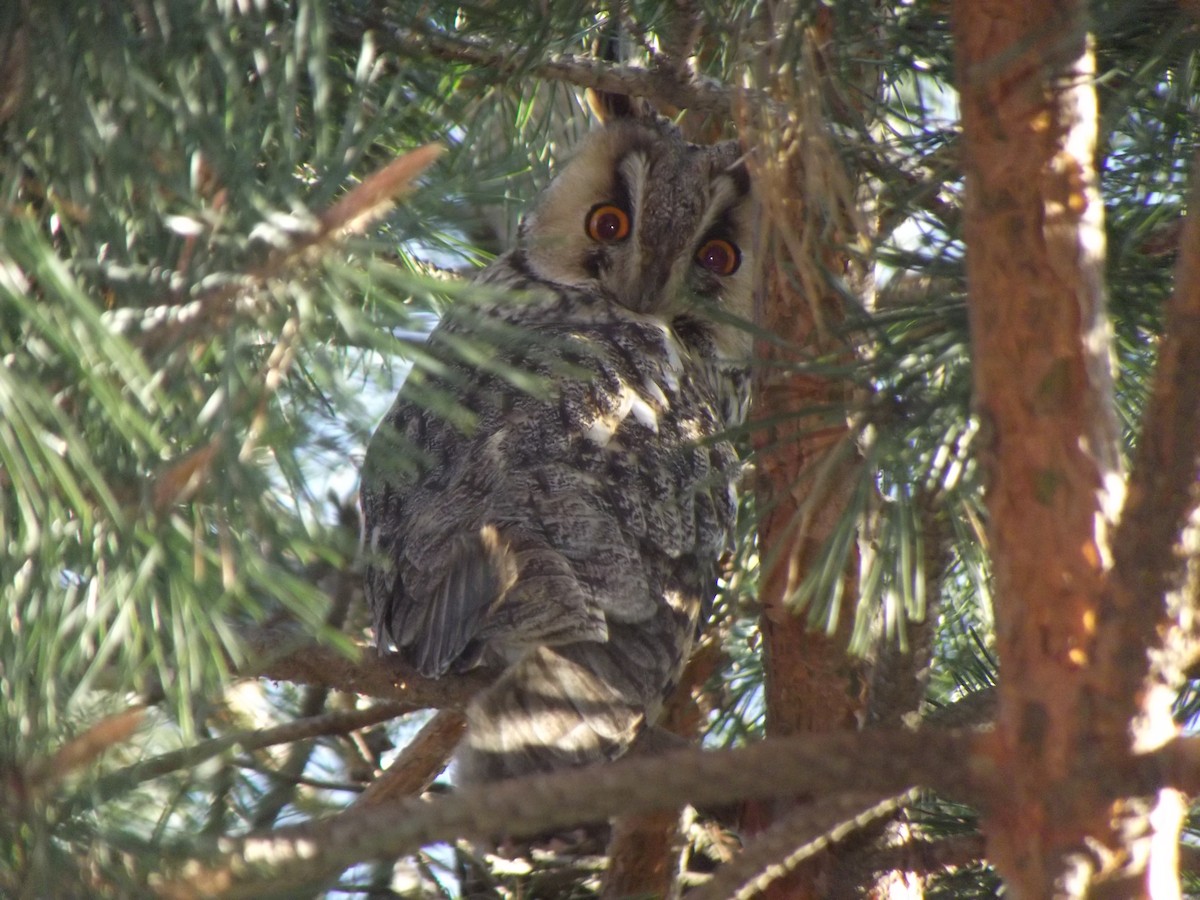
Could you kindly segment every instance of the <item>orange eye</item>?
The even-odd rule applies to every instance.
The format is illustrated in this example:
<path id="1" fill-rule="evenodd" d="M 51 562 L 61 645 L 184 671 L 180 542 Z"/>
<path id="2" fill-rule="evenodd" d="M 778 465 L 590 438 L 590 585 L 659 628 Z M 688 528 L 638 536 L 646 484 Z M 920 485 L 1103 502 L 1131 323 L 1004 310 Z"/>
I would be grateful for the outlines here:
<path id="1" fill-rule="evenodd" d="M 590 238 L 600 243 L 614 243 L 623 240 L 630 234 L 630 222 L 629 215 L 621 208 L 612 204 L 598 204 L 588 212 L 585 223 L 587 233 Z"/>
<path id="2" fill-rule="evenodd" d="M 740 253 L 737 247 L 729 241 L 717 238 L 706 241 L 700 248 L 695 257 L 698 264 L 702 267 L 718 275 L 725 276 L 732 275 L 740 267 Z"/>

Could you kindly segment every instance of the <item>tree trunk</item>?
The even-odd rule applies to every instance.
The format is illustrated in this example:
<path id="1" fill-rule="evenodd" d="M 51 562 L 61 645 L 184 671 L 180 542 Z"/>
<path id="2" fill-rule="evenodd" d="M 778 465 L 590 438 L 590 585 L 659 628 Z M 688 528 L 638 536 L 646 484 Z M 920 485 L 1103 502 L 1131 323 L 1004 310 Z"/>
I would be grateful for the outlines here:
<path id="1" fill-rule="evenodd" d="M 792 119 L 766 122 L 758 136 L 765 153 L 756 180 L 764 208 L 764 284 L 755 324 L 774 338 L 756 344 L 755 425 L 753 430 L 759 511 L 759 544 L 764 567 L 760 585 L 767 735 L 780 736 L 856 729 L 866 702 L 865 663 L 847 654 L 858 590 L 858 545 L 851 546 L 841 571 L 832 574 L 810 602 L 819 605 L 831 594 L 830 628 L 820 629 L 817 616 L 795 607 L 796 592 L 825 552 L 849 504 L 859 454 L 845 416 L 850 390 L 843 379 L 806 372 L 802 364 L 821 358 L 847 358 L 854 352 L 834 332 L 845 317 L 843 297 L 834 285 L 846 280 L 858 288 L 863 279 L 847 249 L 859 232 L 853 188 L 829 139 L 815 87 L 819 77 L 815 46 L 822 36 L 815 27 L 791 38 L 804 48 L 785 60 L 765 60 L 764 83 L 772 84 Z M 765 900 L 824 897 L 832 859 L 827 854 L 774 881 L 761 893 Z M 781 797 L 772 804 L 748 804 L 742 826 L 751 834 L 786 816 L 799 798 Z M 773 22 L 771 32 L 788 26 Z"/>
<path id="2" fill-rule="evenodd" d="M 998 724 L 990 746 L 1007 791 L 985 813 L 990 856 L 1015 897 L 1151 897 L 1151 846 L 1175 846 L 1180 818 L 1178 798 L 1122 797 L 1112 784 L 1135 750 L 1151 749 L 1134 735 L 1134 717 L 1154 719 L 1144 733 L 1171 736 L 1169 705 L 1114 677 L 1116 656 L 1098 641 L 1111 619 L 1103 603 L 1114 559 L 1111 530 L 1121 507 L 1123 484 L 1110 361 L 1111 337 L 1104 309 L 1104 224 L 1094 164 L 1097 122 L 1093 59 L 1084 0 L 960 0 L 953 7 L 966 183 L 964 218 L 976 406 L 986 436 L 980 455 L 988 481 L 989 536 L 994 567 L 998 655 L 1001 673 Z M 1153 889 L 1155 898 L 1178 896 L 1177 876 L 1172 872 Z M 1145 641 L 1123 646 L 1145 669 Z"/>

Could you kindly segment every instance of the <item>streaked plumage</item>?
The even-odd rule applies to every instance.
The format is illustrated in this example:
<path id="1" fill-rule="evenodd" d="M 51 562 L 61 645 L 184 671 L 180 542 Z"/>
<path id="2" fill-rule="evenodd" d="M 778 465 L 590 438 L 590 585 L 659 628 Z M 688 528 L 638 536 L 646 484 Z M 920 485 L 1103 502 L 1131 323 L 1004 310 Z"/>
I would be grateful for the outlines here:
<path id="1" fill-rule="evenodd" d="M 424 674 L 435 677 L 486 661 L 508 666 L 498 682 L 472 703 L 459 765 L 465 780 L 487 780 L 614 757 L 656 716 L 690 652 L 703 611 L 714 594 L 716 562 L 731 543 L 739 465 L 732 443 L 721 435 L 745 416 L 748 339 L 734 321 L 749 314 L 753 269 L 749 183 L 735 143 L 701 147 L 684 142 L 674 127 L 657 119 L 625 116 L 590 135 L 522 223 L 516 247 L 480 273 L 478 282 L 499 289 L 493 302 L 456 308 L 434 331 L 427 349 L 433 364 L 416 367 L 367 449 L 362 488 L 368 558 L 367 587 L 381 649 L 392 645 Z"/>

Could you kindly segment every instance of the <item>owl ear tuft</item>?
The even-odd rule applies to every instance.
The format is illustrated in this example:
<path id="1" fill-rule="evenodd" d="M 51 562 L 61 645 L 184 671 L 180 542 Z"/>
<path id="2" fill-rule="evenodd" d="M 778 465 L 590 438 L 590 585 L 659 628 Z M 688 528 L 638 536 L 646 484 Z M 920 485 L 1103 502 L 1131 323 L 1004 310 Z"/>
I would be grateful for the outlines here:
<path id="1" fill-rule="evenodd" d="M 586 99 L 592 112 L 601 123 L 606 124 L 619 120 L 653 120 L 657 118 L 656 112 L 646 99 L 613 92 L 590 89 L 586 90 Z"/>

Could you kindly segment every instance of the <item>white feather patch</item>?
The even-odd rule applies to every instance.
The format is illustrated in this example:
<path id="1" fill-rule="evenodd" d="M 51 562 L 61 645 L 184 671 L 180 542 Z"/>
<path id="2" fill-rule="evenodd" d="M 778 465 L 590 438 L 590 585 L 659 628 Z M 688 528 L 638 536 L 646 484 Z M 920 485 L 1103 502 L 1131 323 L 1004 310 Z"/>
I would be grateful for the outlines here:
<path id="1" fill-rule="evenodd" d="M 658 434 L 658 417 L 656 411 L 643 399 L 639 396 L 634 395 L 631 410 L 636 420 L 645 427 Z"/>

